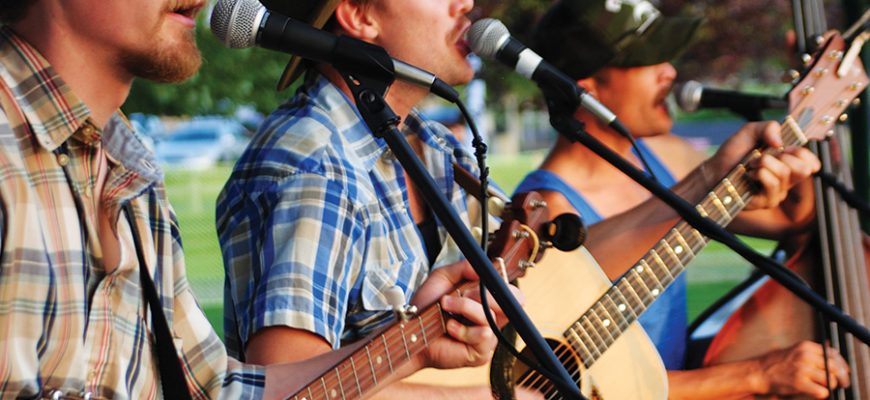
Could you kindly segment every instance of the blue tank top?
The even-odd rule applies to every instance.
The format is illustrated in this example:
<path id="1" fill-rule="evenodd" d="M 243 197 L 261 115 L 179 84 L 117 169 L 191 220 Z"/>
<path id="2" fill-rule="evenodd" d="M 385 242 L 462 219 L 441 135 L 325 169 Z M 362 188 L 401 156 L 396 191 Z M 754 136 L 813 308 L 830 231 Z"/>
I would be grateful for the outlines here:
<path id="1" fill-rule="evenodd" d="M 681 274 L 641 316 L 638 320 L 656 347 L 663 360 L 667 370 L 679 370 L 684 368 L 687 328 L 686 274 Z M 590 225 L 598 222 L 602 219 L 599 213 L 577 192 L 554 173 L 544 170 L 535 170 L 525 177 L 515 192 L 547 190 L 561 193 L 580 214 L 585 224 Z M 642 140 L 637 140 L 638 147 L 655 175 L 663 185 L 670 187 L 676 182 L 673 176 L 654 154 L 649 149 Z"/>

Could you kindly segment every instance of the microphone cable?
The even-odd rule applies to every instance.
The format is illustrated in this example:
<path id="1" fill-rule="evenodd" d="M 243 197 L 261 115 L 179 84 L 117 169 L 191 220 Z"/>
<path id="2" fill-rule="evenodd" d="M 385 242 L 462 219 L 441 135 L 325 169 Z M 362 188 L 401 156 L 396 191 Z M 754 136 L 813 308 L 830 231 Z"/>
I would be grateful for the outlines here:
<path id="1" fill-rule="evenodd" d="M 489 215 L 488 210 L 488 202 L 489 168 L 486 164 L 486 156 L 488 148 L 479 132 L 476 123 L 462 101 L 458 99 L 453 103 L 458 107 L 472 134 L 472 145 L 474 149 L 474 155 L 477 161 L 479 170 L 481 214 L 481 232 L 480 247 L 487 253 L 489 239 L 488 224 Z M 498 325 L 490 310 L 486 287 L 482 281 L 479 282 L 480 300 L 486 319 L 498 342 L 511 353 L 514 357 L 552 382 L 556 387 L 563 386 L 576 386 L 577 382 L 562 382 L 560 378 L 533 360 L 519 352 L 514 343 L 506 337 Z M 635 147 L 638 154 L 642 158 L 642 153 Z M 555 384 L 555 382 L 561 382 L 561 384 Z M 635 146 L 634 140 L 630 139 Z M 652 176 L 652 171 L 648 170 Z"/>

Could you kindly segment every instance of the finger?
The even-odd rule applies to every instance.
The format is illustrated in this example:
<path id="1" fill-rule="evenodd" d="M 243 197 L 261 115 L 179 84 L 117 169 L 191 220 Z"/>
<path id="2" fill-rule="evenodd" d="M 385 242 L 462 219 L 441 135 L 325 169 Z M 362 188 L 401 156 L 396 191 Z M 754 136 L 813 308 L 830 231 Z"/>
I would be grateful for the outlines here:
<path id="1" fill-rule="evenodd" d="M 840 387 L 846 387 L 850 386 L 850 369 L 848 364 L 837 350 L 829 347 L 828 350 L 829 368 L 836 377 L 837 385 Z"/>
<path id="2" fill-rule="evenodd" d="M 815 172 L 814 166 L 798 156 L 790 153 L 783 153 L 778 158 L 788 169 L 790 173 L 789 182 L 798 182 L 808 178 Z"/>
<path id="3" fill-rule="evenodd" d="M 447 321 L 447 332 L 456 340 L 470 346 L 480 349 L 482 353 L 489 351 L 489 347 L 494 347 L 494 341 L 495 337 L 491 329 L 487 326 L 468 326 L 463 324 L 458 321 L 452 319 Z"/>
<path id="4" fill-rule="evenodd" d="M 763 123 L 760 127 L 760 133 L 762 141 L 767 145 L 771 147 L 778 148 L 783 146 L 783 143 L 781 135 L 781 127 L 779 123 L 770 121 L 770 122 Z"/>
<path id="5" fill-rule="evenodd" d="M 483 308 L 480 303 L 469 298 L 451 295 L 442 297 L 442 308 L 444 311 L 458 315 L 464 318 L 473 324 L 482 326 L 488 324 Z"/>
<path id="6" fill-rule="evenodd" d="M 784 196 L 784 191 L 780 190 L 781 183 L 778 177 L 773 172 L 768 169 L 759 169 L 754 174 L 754 179 L 760 184 L 762 196 L 756 196 L 752 199 L 759 202 L 759 207 L 768 208 L 780 202 Z"/>
<path id="7" fill-rule="evenodd" d="M 798 147 L 787 150 L 787 153 L 791 155 L 799 158 L 803 163 L 807 164 L 811 171 L 814 172 L 818 171 L 822 167 L 819 159 L 813 152 L 806 148 L 802 147 Z"/>

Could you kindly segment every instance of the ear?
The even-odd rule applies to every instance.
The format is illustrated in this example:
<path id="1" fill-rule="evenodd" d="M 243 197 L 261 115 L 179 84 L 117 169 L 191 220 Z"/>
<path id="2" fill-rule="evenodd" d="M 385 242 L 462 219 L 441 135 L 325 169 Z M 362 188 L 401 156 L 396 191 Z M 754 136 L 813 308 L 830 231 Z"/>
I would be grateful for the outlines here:
<path id="1" fill-rule="evenodd" d="M 588 77 L 581 79 L 577 80 L 577 84 L 582 88 L 583 88 L 590 94 L 594 97 L 598 98 L 597 91 L 597 81 L 592 77 Z"/>
<path id="2" fill-rule="evenodd" d="M 372 17 L 371 9 L 371 5 L 364 5 L 353 1 L 343 0 L 336 6 L 335 16 L 338 24 L 342 31 L 349 36 L 366 41 L 373 41 L 377 36 L 379 31 L 379 27 L 376 19 Z"/>

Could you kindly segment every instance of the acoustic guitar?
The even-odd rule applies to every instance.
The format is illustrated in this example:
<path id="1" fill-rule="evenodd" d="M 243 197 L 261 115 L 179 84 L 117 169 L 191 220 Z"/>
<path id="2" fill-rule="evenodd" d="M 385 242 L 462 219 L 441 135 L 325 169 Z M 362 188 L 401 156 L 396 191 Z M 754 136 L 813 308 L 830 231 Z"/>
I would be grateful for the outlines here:
<path id="1" fill-rule="evenodd" d="M 287 398 L 295 400 L 336 399 L 348 400 L 368 397 L 397 370 L 427 348 L 432 341 L 446 335 L 446 320 L 452 317 L 441 309 L 440 302 L 425 307 L 420 313 L 404 313 L 385 328 L 355 343 L 315 359 L 306 361 L 306 368 L 293 369 L 292 374 L 277 379 L 282 385 L 271 385 L 273 390 L 266 394 L 266 398 Z M 496 266 L 503 266 L 507 278 L 512 280 L 522 276 L 527 268 L 540 260 L 547 243 L 548 214 L 546 204 L 538 193 L 530 192 L 514 195 L 504 222 L 496 232 L 489 253 Z M 475 288 L 478 283 L 466 283 L 455 290 Z"/>
<path id="2" fill-rule="evenodd" d="M 583 394 L 592 399 L 662 399 L 667 397 L 667 379 L 663 364 L 650 340 L 635 321 L 675 279 L 704 247 L 709 240 L 682 220 L 674 226 L 652 249 L 617 281 L 611 283 L 584 249 L 568 253 L 550 252 L 536 270 L 530 271 L 519 283 L 527 299 L 526 307 L 532 319 L 549 341 L 580 387 Z M 833 133 L 833 126 L 838 117 L 865 88 L 868 79 L 860 60 L 851 57 L 843 62 L 847 44 L 837 32 L 828 32 L 824 37 L 826 42 L 789 95 L 791 110 L 781 126 L 784 146 L 803 146 L 811 139 L 821 139 Z M 747 164 L 767 153 L 776 153 L 778 149 L 754 149 L 696 205 L 697 212 L 725 227 L 751 198 L 754 188 L 747 175 Z M 510 398 L 514 384 L 539 390 L 548 398 L 559 398 L 550 383 L 499 348 L 491 370 L 491 379 L 501 398 Z M 572 316 L 568 309 L 585 310 L 580 317 Z"/>

